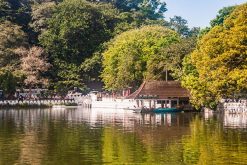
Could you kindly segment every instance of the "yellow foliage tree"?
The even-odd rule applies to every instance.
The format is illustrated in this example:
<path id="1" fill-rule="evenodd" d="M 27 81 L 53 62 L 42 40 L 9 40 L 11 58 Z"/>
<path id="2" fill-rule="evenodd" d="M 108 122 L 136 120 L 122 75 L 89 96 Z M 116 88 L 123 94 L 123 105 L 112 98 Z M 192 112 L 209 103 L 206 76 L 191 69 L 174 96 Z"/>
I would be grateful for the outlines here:
<path id="1" fill-rule="evenodd" d="M 216 26 L 209 31 L 209 33 L 202 37 L 198 44 L 197 48 L 184 62 L 184 70 L 185 74 L 183 78 L 183 86 L 187 87 L 191 91 L 192 99 L 192 103 L 197 107 L 205 106 L 214 108 L 217 102 L 222 98 L 233 97 L 240 93 L 245 93 L 247 89 L 247 18 L 247 2 L 245 4 L 238 6 L 224 22 L 223 25 Z M 189 67 L 189 64 L 193 69 Z"/>

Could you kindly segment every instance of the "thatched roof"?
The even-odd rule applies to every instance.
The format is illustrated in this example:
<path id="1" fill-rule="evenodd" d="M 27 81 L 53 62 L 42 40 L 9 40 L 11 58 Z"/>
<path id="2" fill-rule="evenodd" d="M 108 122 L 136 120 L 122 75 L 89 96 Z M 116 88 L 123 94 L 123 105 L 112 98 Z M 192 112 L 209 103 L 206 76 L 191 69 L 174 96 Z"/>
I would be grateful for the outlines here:
<path id="1" fill-rule="evenodd" d="M 142 84 L 135 92 L 125 98 L 128 99 L 153 99 L 151 98 L 159 99 L 178 98 L 184 98 L 189 97 L 189 93 L 186 89 L 182 88 L 180 82 L 174 81 L 146 81 L 142 83 Z"/>

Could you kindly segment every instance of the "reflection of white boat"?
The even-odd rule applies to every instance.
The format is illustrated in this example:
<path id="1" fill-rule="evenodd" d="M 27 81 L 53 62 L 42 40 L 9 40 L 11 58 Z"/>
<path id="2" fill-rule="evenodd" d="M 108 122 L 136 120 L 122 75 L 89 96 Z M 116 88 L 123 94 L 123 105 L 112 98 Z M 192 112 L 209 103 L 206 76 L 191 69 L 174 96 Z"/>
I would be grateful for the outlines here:
<path id="1" fill-rule="evenodd" d="M 53 104 L 52 109 L 60 110 L 64 110 L 66 107 L 67 106 L 61 105 L 54 105 Z"/>
<path id="2" fill-rule="evenodd" d="M 77 106 L 65 106 L 67 105 L 63 106 L 67 109 L 75 109 L 79 107 Z"/>
<path id="3" fill-rule="evenodd" d="M 78 108 L 78 106 L 74 106 L 60 105 L 54 105 L 53 104 L 52 109 L 74 109 Z"/>

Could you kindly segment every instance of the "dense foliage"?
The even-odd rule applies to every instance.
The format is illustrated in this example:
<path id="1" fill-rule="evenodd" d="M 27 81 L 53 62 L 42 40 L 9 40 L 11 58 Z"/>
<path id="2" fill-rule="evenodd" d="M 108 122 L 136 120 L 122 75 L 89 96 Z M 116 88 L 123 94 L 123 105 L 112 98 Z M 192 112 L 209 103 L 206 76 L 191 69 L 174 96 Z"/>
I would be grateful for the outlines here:
<path id="1" fill-rule="evenodd" d="M 107 89 L 114 90 L 119 90 L 130 86 L 135 87 L 139 85 L 145 79 L 161 79 L 163 78 L 159 75 L 162 74 L 157 67 L 162 57 L 160 54 L 161 49 L 168 46 L 173 43 L 179 41 L 179 36 L 173 31 L 168 29 L 161 26 L 146 26 L 141 28 L 122 33 L 122 34 L 117 36 L 110 44 L 107 50 L 103 53 L 104 57 L 103 64 L 104 69 L 102 75 L 102 77 Z"/>
<path id="2" fill-rule="evenodd" d="M 31 50 L 27 50 L 24 48 L 18 50 L 19 54 L 21 57 L 21 63 L 20 67 L 23 72 L 25 76 L 25 78 L 24 83 L 31 88 L 32 87 L 34 87 L 38 85 L 46 85 L 48 84 L 48 80 L 41 77 L 42 73 L 43 73 L 49 69 L 50 65 L 47 61 L 46 56 L 43 49 L 39 47 L 35 47 L 35 46 L 31 48 L 29 49 Z"/>
<path id="3" fill-rule="evenodd" d="M 15 50 L 22 46 L 23 47 L 27 46 L 28 42 L 27 41 L 27 37 L 26 35 L 21 28 L 21 27 L 8 21 L 4 21 L 0 23 L 0 66 L 2 70 L 4 68 L 10 71 L 15 71 L 18 67 L 19 62 L 20 64 L 20 59 L 18 55 L 16 54 Z"/>
<path id="4" fill-rule="evenodd" d="M 219 25 L 223 25 L 224 20 L 228 18 L 231 13 L 232 13 L 236 6 L 228 6 L 230 7 L 225 7 L 219 10 L 218 14 L 217 15 L 215 19 L 214 17 L 214 19 L 210 21 L 210 27 L 207 27 L 203 29 L 201 29 L 200 34 L 200 36 L 202 36 L 210 31 L 210 29 L 214 27 L 215 26 Z"/>
<path id="5" fill-rule="evenodd" d="M 164 17 L 163 13 L 167 10 L 165 3 L 158 0 L 152 0 L 148 1 L 144 0 L 120 0 L 115 1 L 107 0 L 98 1 L 90 0 L 0 0 L 0 26 L 1 30 L 0 35 L 1 39 L 0 44 L 0 69 L 4 71 L 12 71 L 13 76 L 17 74 L 22 75 L 26 74 L 22 72 L 20 56 L 16 51 L 19 48 L 24 48 L 28 50 L 34 46 L 39 46 L 43 47 L 48 55 L 48 62 L 52 64 L 48 71 L 44 71 L 42 75 L 47 77 L 51 80 L 49 86 L 54 89 L 64 91 L 76 86 L 85 89 L 85 85 L 93 81 L 100 82 L 99 76 L 102 66 L 102 52 L 106 47 L 108 41 L 116 35 L 129 30 L 145 25 L 152 25 L 154 24 L 165 25 Z M 24 82 L 19 82 L 16 84 L 24 84 Z"/>
<path id="6" fill-rule="evenodd" d="M 32 6 L 32 11 L 31 15 L 32 19 L 29 25 L 34 31 L 40 34 L 40 33 L 45 31 L 46 29 L 47 31 L 48 23 L 49 18 L 51 18 L 53 14 L 53 11 L 56 5 L 54 2 L 48 2 L 46 3 L 36 4 Z"/>
<path id="7" fill-rule="evenodd" d="M 160 0 L 0 0 L 0 88 L 10 95 L 16 87 L 26 87 L 30 85 L 24 83 L 30 76 L 34 79 L 34 73 L 27 70 L 35 70 L 38 76 L 36 80 L 49 78 L 49 88 L 65 94 L 71 88 L 78 87 L 85 91 L 87 90 L 87 85 L 103 81 L 107 90 L 119 90 L 130 86 L 137 87 L 145 79 L 159 80 L 170 79 L 182 80 L 184 86 L 190 90 L 193 104 L 198 107 L 205 106 L 214 107 L 219 99 L 223 97 L 229 97 L 241 93 L 246 93 L 246 4 L 239 6 L 226 7 L 219 11 L 218 15 L 210 22 L 211 26 L 205 29 L 194 28 L 190 29 L 187 25 L 187 21 L 179 16 L 175 16 L 168 21 L 163 20 L 166 9 L 166 3 Z M 27 60 L 41 61 L 48 65 L 46 69 L 40 70 L 40 65 L 30 65 L 26 71 L 23 67 L 23 56 L 19 54 L 21 49 L 26 50 Z M 35 47 L 38 53 L 32 53 Z M 34 86 L 41 83 L 30 83 Z"/>
<path id="8" fill-rule="evenodd" d="M 81 69 L 81 65 L 89 58 L 92 58 L 93 54 L 100 48 L 101 44 L 110 39 L 114 27 L 115 19 L 115 15 L 117 15 L 117 11 L 110 5 L 106 4 L 98 4 L 98 5 L 83 1 L 79 0 L 67 0 L 61 3 L 55 7 L 54 13 L 52 17 L 49 21 L 49 28 L 45 32 L 41 34 L 40 38 L 40 42 L 49 53 L 50 54 L 49 59 L 53 66 L 52 74 L 56 83 L 61 84 L 74 86 L 74 84 L 82 86 L 86 79 L 89 75 Z"/>
<path id="9" fill-rule="evenodd" d="M 247 48 L 247 4 L 244 4 L 237 7 L 223 23 L 222 25 L 218 25 L 214 27 L 205 35 L 201 39 L 198 43 L 197 48 L 192 54 L 185 58 L 184 67 L 185 76 L 183 78 L 183 85 L 191 91 L 192 103 L 198 107 L 205 106 L 213 108 L 220 99 L 223 98 L 233 97 L 240 93 L 245 93 L 247 89 L 247 56 L 246 52 Z"/>
<path id="10" fill-rule="evenodd" d="M 167 47 L 162 48 L 162 49 L 159 53 L 161 57 L 162 58 L 160 58 L 156 60 L 160 62 L 159 63 L 156 67 L 158 68 L 159 66 L 159 70 L 163 72 L 159 72 L 162 74 L 164 80 L 165 73 L 164 72 L 166 70 L 168 70 L 168 78 L 171 77 L 174 79 L 179 80 L 181 80 L 183 73 L 182 63 L 185 56 L 189 54 L 195 49 L 196 45 L 196 40 L 197 40 L 196 36 L 191 36 L 193 37 L 183 38 L 179 40 L 181 41 L 174 43 L 173 43 Z"/>

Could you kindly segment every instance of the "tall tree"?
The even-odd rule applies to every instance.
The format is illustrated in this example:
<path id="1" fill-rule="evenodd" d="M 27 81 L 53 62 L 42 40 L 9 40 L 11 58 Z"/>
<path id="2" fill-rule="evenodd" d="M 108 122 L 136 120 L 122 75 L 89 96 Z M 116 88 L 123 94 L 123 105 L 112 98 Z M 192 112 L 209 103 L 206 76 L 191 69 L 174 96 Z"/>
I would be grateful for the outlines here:
<path id="1" fill-rule="evenodd" d="M 10 70 L 5 69 L 1 68 L 3 69 L 0 69 L 0 89 L 4 91 L 5 97 L 7 97 L 7 98 L 12 94 L 14 94 L 18 81 L 18 79 L 19 77 L 13 74 Z"/>
<path id="2" fill-rule="evenodd" d="M 49 59 L 53 66 L 52 72 L 54 81 L 61 85 L 73 87 L 78 85 L 82 86 L 85 81 L 85 77 L 90 76 L 80 67 L 86 62 L 90 62 L 86 59 L 92 58 L 95 52 L 101 49 L 101 44 L 110 39 L 114 30 L 116 17 L 118 13 L 111 5 L 107 4 L 97 3 L 99 4 L 93 4 L 89 2 L 78 0 L 66 0 L 56 6 L 52 17 L 49 21 L 49 26 L 48 30 L 43 33 L 40 37 L 40 42 L 49 53 Z M 90 69 L 94 71 L 94 68 Z M 96 69 L 95 72 L 99 72 Z"/>
<path id="3" fill-rule="evenodd" d="M 192 36 L 194 37 L 183 38 L 178 42 L 173 43 L 166 47 L 162 48 L 160 52 L 159 53 L 160 55 L 156 57 L 157 62 L 152 65 L 154 67 L 160 71 L 162 79 L 165 79 L 166 73 L 168 70 L 168 78 L 172 79 L 181 80 L 183 74 L 182 67 L 182 63 L 185 56 L 189 54 L 196 48 L 196 44 L 197 38 L 196 36 Z"/>
<path id="4" fill-rule="evenodd" d="M 178 33 L 182 35 L 183 36 L 187 36 L 189 33 L 189 29 L 187 24 L 187 20 L 184 19 L 180 16 L 175 16 L 172 18 L 170 18 L 170 20 L 168 24 L 169 27 L 174 30 Z"/>
<path id="5" fill-rule="evenodd" d="M 16 49 L 22 46 L 24 46 L 24 47 L 28 45 L 27 41 L 27 37 L 25 33 L 21 30 L 21 27 L 8 21 L 3 21 L 5 22 L 0 22 L 0 68 L 5 68 L 11 71 L 13 71 L 17 69 L 19 64 L 20 64 L 20 60 L 19 56 L 15 52 Z"/>
<path id="6" fill-rule="evenodd" d="M 109 45 L 107 50 L 102 54 L 104 55 L 103 66 L 104 68 L 101 76 L 102 76 L 106 88 L 110 90 L 119 90 L 125 88 L 129 86 L 136 87 L 140 85 L 144 79 L 158 79 L 157 75 L 161 72 L 155 72 L 156 68 L 158 61 L 153 60 L 156 56 L 160 57 L 158 52 L 164 47 L 166 47 L 175 42 L 178 42 L 179 38 L 177 34 L 173 31 L 168 29 L 161 26 L 146 26 L 139 29 L 131 30 L 123 33 L 115 37 Z"/>
<path id="7" fill-rule="evenodd" d="M 29 22 L 31 17 L 30 16 L 30 6 L 29 1 L 25 0 L 0 0 L 0 20 L 7 20 L 15 23 L 19 25 L 24 27 L 25 30 L 27 30 L 28 26 L 27 28 L 28 22 Z"/>
<path id="8" fill-rule="evenodd" d="M 234 97 L 234 94 L 245 93 L 247 89 L 247 53 L 246 55 L 247 45 L 246 41 L 247 39 L 247 3 L 244 4 L 236 7 L 236 8 L 223 23 L 222 25 L 213 27 L 207 34 L 202 37 L 197 46 L 197 48 L 191 55 L 186 58 L 184 67 L 185 71 L 185 75 L 183 78 L 183 85 L 191 91 L 192 101 L 198 108 L 201 106 L 207 106 L 213 108 L 221 98 Z"/>
<path id="9" fill-rule="evenodd" d="M 89 0 L 87 1 L 96 2 L 105 2 L 113 4 L 115 7 L 123 12 L 129 12 L 134 13 L 138 12 L 143 18 L 147 19 L 151 19 L 151 20 L 155 19 L 159 19 L 164 17 L 164 12 L 167 11 L 166 7 L 166 3 L 159 0 Z"/>
<path id="10" fill-rule="evenodd" d="M 47 3 L 36 4 L 32 6 L 32 15 L 31 13 L 32 19 L 30 23 L 30 27 L 34 29 L 33 30 L 39 34 L 40 34 L 46 30 L 47 30 L 48 26 L 48 20 L 52 17 L 53 11 L 56 5 L 54 2 L 45 2 Z"/>
<path id="11" fill-rule="evenodd" d="M 219 25 L 223 25 L 224 21 L 224 19 L 225 21 L 228 16 L 229 18 L 229 16 L 233 11 L 236 7 L 237 6 L 228 6 L 230 7 L 225 7 L 219 10 L 217 15 L 215 19 L 211 20 L 210 23 L 211 27 L 213 27 Z"/>
<path id="12" fill-rule="evenodd" d="M 219 25 L 223 25 L 224 21 L 225 20 L 226 20 L 236 7 L 237 6 L 228 6 L 230 7 L 225 7 L 219 10 L 217 15 L 215 19 L 214 17 L 214 19 L 210 21 L 210 27 L 208 27 L 201 29 L 199 36 L 201 37 L 202 36 L 208 33 L 212 27 L 213 28 L 215 26 Z"/>

